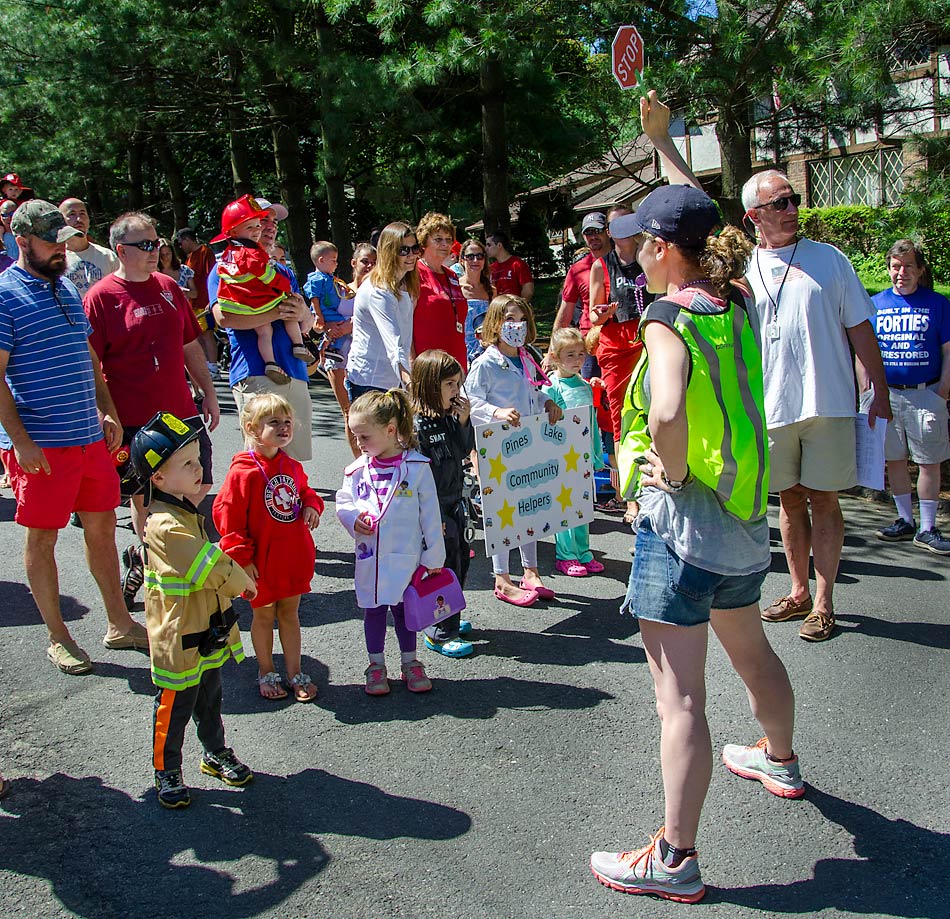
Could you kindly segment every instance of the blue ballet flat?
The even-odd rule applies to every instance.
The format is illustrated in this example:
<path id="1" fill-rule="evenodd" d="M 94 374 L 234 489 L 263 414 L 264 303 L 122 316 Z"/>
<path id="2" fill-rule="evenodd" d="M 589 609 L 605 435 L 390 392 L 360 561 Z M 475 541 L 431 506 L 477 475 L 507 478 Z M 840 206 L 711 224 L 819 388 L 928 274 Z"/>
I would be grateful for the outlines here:
<path id="1" fill-rule="evenodd" d="M 451 658 L 460 658 L 470 656 L 473 652 L 473 646 L 471 643 L 454 639 L 442 643 L 433 640 L 426 635 L 424 638 L 424 643 L 427 648 L 438 653 Z"/>
<path id="2" fill-rule="evenodd" d="M 459 624 L 458 633 L 460 636 L 464 636 L 470 634 L 473 629 L 472 623 L 470 621 L 462 619 Z"/>

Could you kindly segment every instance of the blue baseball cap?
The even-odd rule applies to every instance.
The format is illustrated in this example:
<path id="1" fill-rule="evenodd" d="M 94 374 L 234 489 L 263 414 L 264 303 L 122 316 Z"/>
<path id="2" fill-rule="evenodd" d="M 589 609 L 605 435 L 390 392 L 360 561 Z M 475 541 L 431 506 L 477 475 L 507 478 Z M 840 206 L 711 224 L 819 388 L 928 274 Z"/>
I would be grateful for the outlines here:
<path id="1" fill-rule="evenodd" d="M 611 224 L 611 236 L 617 236 L 613 226 L 620 221 L 630 221 L 635 233 L 645 232 L 674 244 L 689 248 L 694 248 L 703 244 L 714 227 L 723 220 L 716 204 L 706 193 L 689 185 L 671 185 L 655 189 L 641 202 L 635 214 L 617 218 Z M 629 234 L 625 225 L 619 238 Z"/>

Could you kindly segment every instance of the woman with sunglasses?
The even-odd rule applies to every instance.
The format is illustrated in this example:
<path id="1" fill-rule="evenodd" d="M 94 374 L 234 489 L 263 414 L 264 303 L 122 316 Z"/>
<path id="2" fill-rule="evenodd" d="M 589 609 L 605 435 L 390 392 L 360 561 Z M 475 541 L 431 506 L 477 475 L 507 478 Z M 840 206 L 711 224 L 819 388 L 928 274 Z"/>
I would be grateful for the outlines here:
<path id="1" fill-rule="evenodd" d="M 417 266 L 420 250 L 413 228 L 402 222 L 392 222 L 381 231 L 377 245 L 377 261 L 357 293 L 354 307 L 352 341 L 347 361 L 347 387 L 351 402 L 366 392 L 404 388 L 410 381 L 410 358 L 412 346 L 414 306 L 419 296 L 420 284 Z"/>
<path id="2" fill-rule="evenodd" d="M 483 349 L 476 332 L 488 309 L 489 304 L 495 293 L 491 280 L 486 247 L 478 240 L 473 238 L 466 241 L 460 251 L 460 262 L 464 272 L 460 279 L 462 292 L 466 299 L 468 308 L 465 324 L 465 343 L 469 364 L 481 355 Z"/>
<path id="3" fill-rule="evenodd" d="M 456 273 L 446 269 L 445 262 L 450 258 L 455 238 L 455 228 L 448 217 L 442 213 L 428 212 L 421 219 L 415 232 L 423 251 L 418 265 L 420 292 L 414 314 L 414 348 L 417 355 L 429 350 L 443 350 L 456 359 L 465 371 L 467 364 L 464 327 L 468 307 Z"/>

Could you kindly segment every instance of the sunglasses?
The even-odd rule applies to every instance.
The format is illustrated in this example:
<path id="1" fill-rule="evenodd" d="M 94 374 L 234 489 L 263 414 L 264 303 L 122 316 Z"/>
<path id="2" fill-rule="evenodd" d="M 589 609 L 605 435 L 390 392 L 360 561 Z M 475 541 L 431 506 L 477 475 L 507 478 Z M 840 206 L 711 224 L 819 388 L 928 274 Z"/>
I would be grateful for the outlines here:
<path id="1" fill-rule="evenodd" d="M 783 196 L 761 205 L 756 205 L 754 209 L 772 208 L 775 211 L 785 211 L 791 202 L 796 208 L 801 204 L 802 199 L 800 194 L 794 193 L 787 196 Z"/>
<path id="2" fill-rule="evenodd" d="M 468 253 L 461 256 L 464 260 L 475 262 L 473 261 L 481 261 L 485 259 L 485 253 Z"/>
<path id="3" fill-rule="evenodd" d="M 155 239 L 157 240 L 145 240 L 137 242 L 125 242 L 119 243 L 119 245 L 133 247 L 146 253 L 150 253 L 159 250 L 162 245 L 162 241 Z"/>
<path id="4" fill-rule="evenodd" d="M 400 246 L 397 250 L 398 255 L 401 257 L 407 257 L 410 255 L 417 255 L 422 251 L 422 247 L 418 244 L 410 246 Z"/>
<path id="5" fill-rule="evenodd" d="M 594 235 L 605 235 L 606 230 L 597 228 L 590 227 L 582 231 L 582 236 Z"/>

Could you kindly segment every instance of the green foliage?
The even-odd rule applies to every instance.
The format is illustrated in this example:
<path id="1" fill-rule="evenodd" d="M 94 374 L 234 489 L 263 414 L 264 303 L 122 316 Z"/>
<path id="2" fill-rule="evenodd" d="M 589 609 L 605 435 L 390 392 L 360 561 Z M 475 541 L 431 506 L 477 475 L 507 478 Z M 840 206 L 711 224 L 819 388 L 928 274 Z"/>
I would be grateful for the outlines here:
<path id="1" fill-rule="evenodd" d="M 876 208 L 861 206 L 842 206 L 827 208 L 801 208 L 800 215 L 801 235 L 837 246 L 848 256 L 865 285 L 882 289 L 889 284 L 885 261 L 886 252 L 897 239 L 910 238 L 922 245 L 936 282 L 950 283 L 950 209 L 925 211 L 918 208 Z"/>

